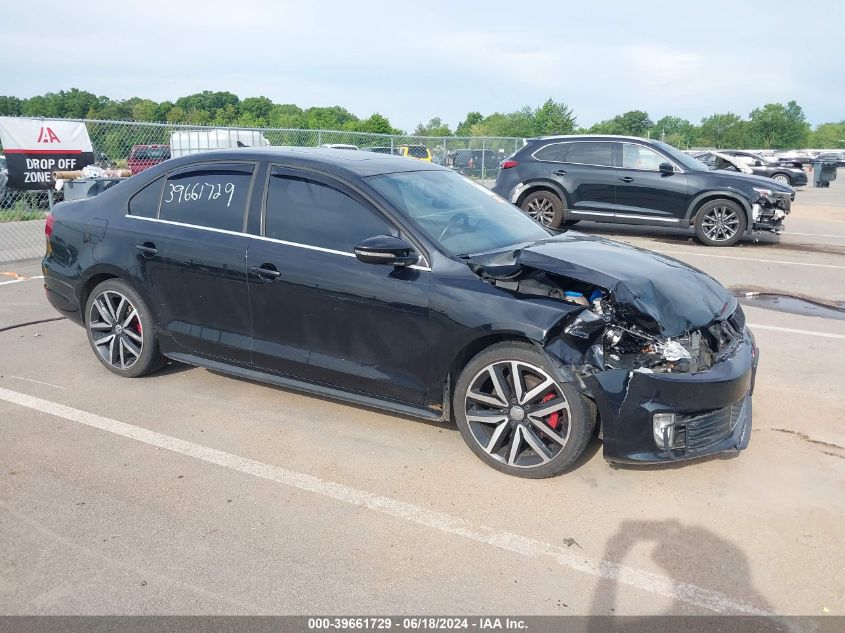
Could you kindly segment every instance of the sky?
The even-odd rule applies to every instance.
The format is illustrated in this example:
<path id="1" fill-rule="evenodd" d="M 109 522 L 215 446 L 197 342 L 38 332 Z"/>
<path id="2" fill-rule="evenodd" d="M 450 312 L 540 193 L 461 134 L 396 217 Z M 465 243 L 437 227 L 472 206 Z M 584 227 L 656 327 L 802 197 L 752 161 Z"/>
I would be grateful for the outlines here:
<path id="1" fill-rule="evenodd" d="M 27 97 L 74 87 L 118 99 L 138 96 L 162 101 L 206 90 L 226 90 L 243 97 L 265 96 L 278 103 L 295 103 L 301 107 L 340 105 L 363 118 L 376 111 L 388 117 L 394 126 L 409 130 L 437 115 L 454 128 L 470 111 L 509 112 L 526 105 L 537 106 L 549 98 L 569 104 L 583 127 L 632 109 L 646 110 L 654 121 L 668 113 L 698 122 L 705 115 L 730 111 L 744 116 L 764 103 L 798 100 L 811 124 L 845 120 L 845 3 L 754 2 L 709 0 L 695 2 L 605 1 L 556 2 L 403 0 L 384 1 L 186 0 L 91 3 L 0 1 L 0 95 Z"/>

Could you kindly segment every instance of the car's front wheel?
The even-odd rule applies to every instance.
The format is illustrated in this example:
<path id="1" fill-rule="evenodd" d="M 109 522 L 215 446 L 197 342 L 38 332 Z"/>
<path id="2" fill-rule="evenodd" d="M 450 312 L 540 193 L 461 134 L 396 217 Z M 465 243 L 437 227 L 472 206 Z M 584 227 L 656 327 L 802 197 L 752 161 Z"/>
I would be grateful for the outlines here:
<path id="1" fill-rule="evenodd" d="M 527 478 L 542 478 L 557 475 L 571 467 L 583 452 L 591 437 L 595 422 L 595 415 L 591 403 L 571 384 L 558 382 L 537 349 L 528 344 L 509 342 L 494 345 L 479 354 L 468 363 L 457 380 L 452 402 L 456 421 L 463 438 L 473 452 L 490 466 L 505 473 Z"/>
<path id="2" fill-rule="evenodd" d="M 558 228 L 564 220 L 565 206 L 562 200 L 556 195 L 548 191 L 543 190 L 528 194 L 521 202 L 520 207 L 527 215 L 545 226 L 552 228 Z"/>
<path id="3" fill-rule="evenodd" d="M 156 371 L 164 365 L 166 360 L 159 350 L 158 342 L 154 332 L 152 317 L 147 305 L 134 289 L 125 282 L 118 279 L 109 279 L 95 286 L 87 301 L 85 311 L 85 321 L 89 342 L 99 361 L 112 372 L 123 377 L 139 377 Z"/>
<path id="4" fill-rule="evenodd" d="M 707 246 L 731 246 L 740 240 L 747 227 L 746 215 L 743 209 L 735 202 L 728 200 L 713 200 L 703 205 L 697 213 L 695 223 L 695 232 L 698 239 Z"/>

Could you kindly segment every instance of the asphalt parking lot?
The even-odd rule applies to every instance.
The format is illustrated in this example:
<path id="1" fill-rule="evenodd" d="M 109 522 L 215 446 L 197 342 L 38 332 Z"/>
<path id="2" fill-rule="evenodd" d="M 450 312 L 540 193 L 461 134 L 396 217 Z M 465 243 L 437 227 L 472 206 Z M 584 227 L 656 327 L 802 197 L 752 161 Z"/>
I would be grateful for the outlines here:
<path id="1" fill-rule="evenodd" d="M 390 613 L 469 614 L 839 614 L 845 612 L 845 315 L 845 182 L 840 178 L 829 188 L 800 190 L 784 234 L 722 250 L 700 246 L 685 232 L 582 224 L 577 228 L 669 254 L 708 272 L 740 296 L 761 350 L 751 445 L 740 455 L 651 468 L 608 467 L 595 440 L 577 470 L 551 480 L 519 480 L 491 470 L 469 452 L 454 427 L 412 420 L 182 366 L 172 366 L 148 378 L 127 381 L 105 371 L 91 352 L 82 329 L 63 319 L 12 327 L 58 316 L 44 299 L 37 259 L 0 265 L 0 612 L 6 614 L 386 614 Z"/>

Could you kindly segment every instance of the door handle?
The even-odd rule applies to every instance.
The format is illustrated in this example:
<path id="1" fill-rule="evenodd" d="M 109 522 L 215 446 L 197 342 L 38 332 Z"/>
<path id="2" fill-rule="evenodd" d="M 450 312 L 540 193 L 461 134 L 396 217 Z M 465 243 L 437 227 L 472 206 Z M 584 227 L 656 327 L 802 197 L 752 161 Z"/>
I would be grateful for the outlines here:
<path id="1" fill-rule="evenodd" d="M 259 266 L 253 266 L 249 269 L 260 277 L 268 277 L 273 279 L 279 277 L 281 274 L 276 268 L 273 264 L 265 263 Z"/>
<path id="2" fill-rule="evenodd" d="M 625 183 L 630 183 L 634 181 L 634 178 L 633 178 L 629 176 L 625 176 L 627 177 L 623 177 L 619 178 L 619 180 Z"/>
<path id="3" fill-rule="evenodd" d="M 152 242 L 144 242 L 146 243 L 136 245 L 136 249 L 141 252 L 144 257 L 150 258 L 157 254 L 158 250 Z"/>
<path id="4" fill-rule="evenodd" d="M 554 175 L 563 176 L 567 174 L 567 173 L 565 170 L 561 169 L 559 170 L 553 171 Z"/>

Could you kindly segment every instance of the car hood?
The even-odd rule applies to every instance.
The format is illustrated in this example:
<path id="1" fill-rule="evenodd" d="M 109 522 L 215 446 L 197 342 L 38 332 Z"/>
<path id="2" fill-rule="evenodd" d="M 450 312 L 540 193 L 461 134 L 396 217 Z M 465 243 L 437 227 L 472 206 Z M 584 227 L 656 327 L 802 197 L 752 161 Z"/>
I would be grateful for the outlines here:
<path id="1" fill-rule="evenodd" d="M 736 186 L 740 187 L 743 185 L 762 188 L 777 192 L 791 194 L 795 191 L 791 186 L 782 184 L 775 181 L 768 177 L 743 173 L 739 173 L 722 169 L 716 169 L 720 178 L 732 182 L 736 182 Z"/>
<path id="2" fill-rule="evenodd" d="M 736 300 L 716 281 L 708 275 L 673 258 L 620 243 L 568 230 L 561 235 L 508 252 L 489 257 L 485 262 L 482 258 L 473 258 L 491 276 L 496 277 L 496 269 L 509 276 L 521 268 L 535 269 L 600 287 L 610 293 L 621 316 L 644 328 L 667 337 L 674 337 L 700 328 L 719 318 L 726 318 L 736 309 Z"/>

